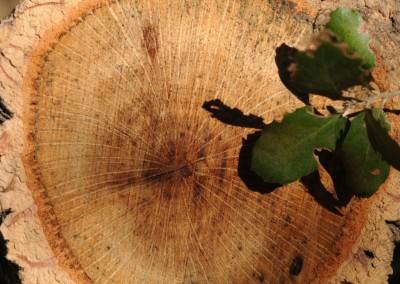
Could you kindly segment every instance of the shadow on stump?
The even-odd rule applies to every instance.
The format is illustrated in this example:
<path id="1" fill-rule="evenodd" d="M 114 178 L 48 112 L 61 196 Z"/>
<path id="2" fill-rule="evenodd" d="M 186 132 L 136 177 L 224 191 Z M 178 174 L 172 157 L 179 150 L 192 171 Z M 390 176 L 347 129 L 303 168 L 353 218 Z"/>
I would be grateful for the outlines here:
<path id="1" fill-rule="evenodd" d="M 250 190 L 258 192 L 262 194 L 267 194 L 282 186 L 281 184 L 264 182 L 263 179 L 251 171 L 251 162 L 252 150 L 258 138 L 261 136 L 262 130 L 267 131 L 267 125 L 263 122 L 263 118 L 257 116 L 253 114 L 246 115 L 239 109 L 230 107 L 226 105 L 219 99 L 204 102 L 202 108 L 211 113 L 211 117 L 216 119 L 225 124 L 233 126 L 257 129 L 253 134 L 249 134 L 246 138 L 242 140 L 242 146 L 239 154 L 238 169 L 238 174 L 242 181 Z M 344 185 L 344 176 L 343 167 L 338 164 L 334 153 L 324 152 L 318 152 L 319 158 L 321 163 L 331 176 L 334 182 L 337 197 L 326 189 L 321 182 L 317 171 L 309 175 L 304 177 L 300 180 L 307 189 L 308 193 L 313 197 L 316 202 L 331 212 L 338 215 L 342 215 L 337 208 L 344 206 L 350 201 L 351 196 L 346 195 L 346 191 Z M 310 105 L 309 94 L 305 94 L 297 91 L 290 83 L 290 73 L 288 69 L 293 62 L 291 57 L 298 50 L 283 44 L 276 49 L 275 61 L 278 68 L 278 73 L 281 80 L 288 90 L 306 105 Z"/>

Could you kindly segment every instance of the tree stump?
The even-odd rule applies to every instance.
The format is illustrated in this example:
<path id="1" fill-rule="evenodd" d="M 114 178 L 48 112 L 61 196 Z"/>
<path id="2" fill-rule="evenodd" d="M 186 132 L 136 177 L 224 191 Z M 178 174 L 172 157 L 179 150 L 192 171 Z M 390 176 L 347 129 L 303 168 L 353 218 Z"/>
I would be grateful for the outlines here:
<path id="1" fill-rule="evenodd" d="M 390 273 L 395 234 L 400 213 L 399 173 L 393 170 L 389 179 L 374 198 L 352 200 L 344 206 L 337 200 L 329 177 L 309 176 L 306 182 L 297 182 L 284 186 L 266 185 L 248 170 L 251 146 L 263 126 L 304 104 L 283 85 L 279 76 L 277 50 L 283 43 L 298 48 L 303 47 L 314 30 L 328 20 L 329 11 L 338 3 L 307 1 L 171 0 L 65 1 L 23 1 L 12 16 L 0 24 L 0 93 L 13 116 L 1 126 L 0 204 L 3 211 L 10 207 L 12 211 L 5 219 L 0 231 L 8 241 L 8 258 L 23 268 L 20 273 L 24 283 L 385 283 Z M 379 3 L 339 1 L 361 11 L 366 20 L 365 29 L 369 31 L 378 62 L 374 77 L 376 84 L 383 90 L 394 90 L 400 87 L 397 54 L 400 4 L 385 5 Z M 389 118 L 395 126 L 393 134 L 399 140 L 400 122 L 393 113 Z M 399 109 L 399 101 L 393 101 L 392 109 Z"/>

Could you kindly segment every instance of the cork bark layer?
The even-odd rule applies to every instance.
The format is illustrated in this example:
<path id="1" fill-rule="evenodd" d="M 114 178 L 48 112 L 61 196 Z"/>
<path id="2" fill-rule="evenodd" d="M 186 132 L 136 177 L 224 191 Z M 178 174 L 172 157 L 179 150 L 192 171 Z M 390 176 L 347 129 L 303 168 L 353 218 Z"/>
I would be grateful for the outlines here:
<path id="1" fill-rule="evenodd" d="M 38 270 L 49 267 L 78 283 L 296 283 L 323 282 L 334 276 L 342 263 L 351 256 L 376 200 L 352 200 L 345 208 L 316 180 L 310 188 L 298 182 L 283 186 L 273 186 L 262 183 L 248 170 L 251 145 L 262 126 L 303 105 L 282 83 L 278 73 L 276 53 L 281 43 L 299 48 L 315 27 L 313 23 L 319 11 L 310 7 L 277 1 L 138 1 L 123 0 L 115 2 L 84 1 L 79 3 L 47 3 L 56 11 L 61 4 L 67 7 L 51 25 L 41 24 L 40 37 L 23 55 L 22 63 L 11 61 L 11 66 L 3 72 L 5 90 L 14 84 L 21 92 L 5 98 L 19 123 L 21 147 L 12 151 L 22 156 L 22 164 L 17 164 L 27 177 L 18 181 L 26 185 L 33 199 L 4 222 L 9 229 L 19 225 L 23 219 L 38 215 L 47 252 L 36 262 L 26 255 L 15 253 L 15 258 L 28 267 Z M 388 183 L 389 190 L 397 185 L 395 174 Z M 362 253 L 355 251 L 360 263 L 365 262 Z M 20 43 L 9 41 L 9 49 Z M 382 80 L 383 86 L 386 72 L 382 66 Z M 316 189 L 326 193 L 321 198 Z"/>

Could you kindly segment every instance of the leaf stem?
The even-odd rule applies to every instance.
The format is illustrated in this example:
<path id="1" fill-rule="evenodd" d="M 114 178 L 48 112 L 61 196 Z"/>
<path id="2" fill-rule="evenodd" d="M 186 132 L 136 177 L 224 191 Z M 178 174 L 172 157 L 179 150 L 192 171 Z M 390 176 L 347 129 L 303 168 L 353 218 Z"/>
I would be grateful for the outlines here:
<path id="1" fill-rule="evenodd" d="M 378 101 L 382 101 L 381 104 L 381 108 L 383 109 L 387 101 L 388 100 L 392 98 L 400 96 L 400 91 L 394 92 L 379 93 L 376 91 L 366 90 L 370 96 L 366 98 L 351 98 L 351 100 L 345 102 L 342 117 L 346 117 L 350 114 L 352 109 L 356 106 L 360 105 L 364 105 L 364 109 L 370 109 L 372 104 Z"/>
<path id="2" fill-rule="evenodd" d="M 369 108 L 370 108 L 370 105 L 375 102 L 381 100 L 382 100 L 382 107 L 383 107 L 387 100 L 394 97 L 399 96 L 400 96 L 400 91 L 396 92 L 382 93 L 378 93 L 374 91 L 371 92 L 374 94 L 375 94 L 375 96 L 369 97 L 365 100 L 366 106 L 364 107 Z"/>

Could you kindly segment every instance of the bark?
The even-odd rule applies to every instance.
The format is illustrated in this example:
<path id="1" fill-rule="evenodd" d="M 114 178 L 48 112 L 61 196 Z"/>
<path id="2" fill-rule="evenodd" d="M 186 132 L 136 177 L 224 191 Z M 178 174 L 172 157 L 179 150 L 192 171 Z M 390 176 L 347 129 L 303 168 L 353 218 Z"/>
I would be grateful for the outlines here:
<path id="1" fill-rule="evenodd" d="M 362 13 L 372 40 L 371 45 L 379 60 L 373 79 L 382 91 L 397 91 L 400 85 L 396 47 L 400 41 L 397 17 L 400 5 L 394 1 L 296 1 L 292 2 L 270 1 L 129 1 L 109 2 L 71 1 L 23 1 L 10 18 L 0 24 L 0 89 L 4 104 L 1 115 L 6 118 L 0 128 L 0 205 L 2 210 L 11 209 L 0 228 L 9 248 L 7 258 L 22 267 L 20 273 L 23 283 L 204 283 L 385 283 L 392 272 L 391 263 L 400 212 L 399 173 L 393 169 L 388 180 L 375 196 L 369 199 L 354 199 L 344 205 L 335 196 L 332 181 L 321 171 L 321 181 L 315 176 L 281 187 L 261 183 L 248 170 L 251 145 L 261 127 L 304 104 L 285 87 L 279 75 L 277 52 L 282 43 L 299 48 L 304 46 L 305 39 L 327 21 L 330 10 L 341 4 L 356 8 Z M 389 116 L 394 126 L 392 135 L 399 140 L 400 121 L 394 114 Z M 390 108 L 399 110 L 399 102 L 394 100 Z"/>

